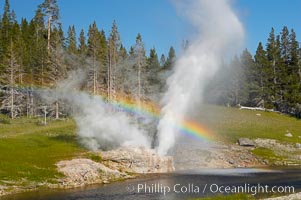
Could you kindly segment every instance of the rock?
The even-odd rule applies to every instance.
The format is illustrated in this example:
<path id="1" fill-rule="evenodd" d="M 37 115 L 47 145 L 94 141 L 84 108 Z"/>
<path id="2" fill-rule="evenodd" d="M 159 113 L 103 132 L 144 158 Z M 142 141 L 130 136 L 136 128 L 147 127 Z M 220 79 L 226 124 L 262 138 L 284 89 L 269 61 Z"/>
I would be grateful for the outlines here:
<path id="1" fill-rule="evenodd" d="M 64 174 L 65 176 L 64 180 L 59 182 L 65 187 L 73 187 L 82 186 L 88 184 L 97 183 L 101 183 L 104 181 L 102 180 L 107 181 L 110 179 L 118 178 L 121 176 L 121 172 L 109 168 L 100 163 L 92 161 L 93 160 L 87 159 L 73 159 L 71 160 L 61 161 L 56 164 L 58 168 L 58 171 Z"/>
<path id="2" fill-rule="evenodd" d="M 301 144 L 300 143 L 296 143 L 295 147 L 296 145 L 296 148 L 301 149 Z"/>
<path id="3" fill-rule="evenodd" d="M 257 113 L 256 116 L 261 116 L 261 114 L 259 113 Z"/>
<path id="4" fill-rule="evenodd" d="M 265 165 L 269 165 L 269 161 L 266 159 L 264 159 L 263 162 Z"/>
<path id="5" fill-rule="evenodd" d="M 296 193 L 284 196 L 278 197 L 268 198 L 264 200 L 294 200 L 301 199 L 301 192 L 297 193 Z"/>
<path id="6" fill-rule="evenodd" d="M 102 151 L 98 152 L 102 159 L 101 163 L 93 161 L 89 159 L 76 159 L 61 161 L 56 164 L 58 171 L 64 174 L 66 176 L 59 181 L 59 186 L 66 188 L 70 188 L 82 186 L 90 184 L 101 183 L 106 184 L 111 182 L 111 181 L 133 177 L 130 173 L 164 173 L 173 172 L 174 170 L 173 162 L 172 157 L 159 156 L 154 150 L 142 148 L 125 147 L 113 150 L 104 152 Z"/>
<path id="7" fill-rule="evenodd" d="M 293 137 L 293 135 L 289 132 L 284 135 L 287 137 Z"/>
<path id="8" fill-rule="evenodd" d="M 299 136 L 297 137 L 301 139 L 301 136 Z"/>
<path id="9" fill-rule="evenodd" d="M 115 150 L 101 152 L 101 156 L 103 161 L 106 165 L 118 170 L 136 173 L 168 173 L 174 171 L 173 161 L 172 157 L 166 156 L 160 156 L 152 149 L 148 149 L 141 147 L 137 148 L 131 147 L 122 147 Z"/>
<path id="10" fill-rule="evenodd" d="M 284 164 L 284 162 L 282 161 L 274 161 L 273 165 L 276 166 L 283 166 Z"/>
<path id="11" fill-rule="evenodd" d="M 235 162 L 232 160 L 227 161 L 229 162 L 229 164 L 233 165 Z"/>
<path id="12" fill-rule="evenodd" d="M 247 138 L 239 138 L 238 143 L 240 146 L 245 146 L 254 147 L 255 145 L 255 144 L 251 139 Z"/>

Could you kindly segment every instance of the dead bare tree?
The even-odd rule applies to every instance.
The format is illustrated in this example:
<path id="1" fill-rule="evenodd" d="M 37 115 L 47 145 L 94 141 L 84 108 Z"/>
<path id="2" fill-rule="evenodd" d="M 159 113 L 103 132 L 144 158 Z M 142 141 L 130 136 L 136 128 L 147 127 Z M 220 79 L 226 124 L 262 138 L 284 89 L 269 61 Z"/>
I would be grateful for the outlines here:
<path id="1" fill-rule="evenodd" d="M 13 119 L 17 116 L 20 110 L 19 106 L 15 105 L 16 101 L 20 99 L 16 97 L 15 83 L 18 75 L 19 66 L 14 50 L 14 45 L 12 41 L 11 40 L 9 50 L 7 54 L 4 59 L 4 63 L 5 73 L 0 77 L 3 81 L 6 88 L 6 92 L 4 94 L 3 101 L 2 99 L 1 109 L 8 111 L 9 115 Z"/>

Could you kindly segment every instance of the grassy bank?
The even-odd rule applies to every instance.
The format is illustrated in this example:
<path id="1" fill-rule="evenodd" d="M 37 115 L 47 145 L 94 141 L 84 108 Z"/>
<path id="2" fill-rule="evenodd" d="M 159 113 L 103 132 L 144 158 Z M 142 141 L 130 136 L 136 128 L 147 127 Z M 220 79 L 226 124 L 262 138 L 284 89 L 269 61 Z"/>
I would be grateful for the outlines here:
<path id="1" fill-rule="evenodd" d="M 200 123 L 205 124 L 209 129 L 213 130 L 217 140 L 222 140 L 227 141 L 232 143 L 237 141 L 241 137 L 247 137 L 252 139 L 259 138 L 264 138 L 275 139 L 284 142 L 293 143 L 300 142 L 301 140 L 298 136 L 301 136 L 301 120 L 296 119 L 296 118 L 281 114 L 272 112 L 259 111 L 245 110 L 240 110 L 237 108 L 231 108 L 215 106 L 204 106 L 201 110 L 195 117 L 199 119 Z M 293 134 L 293 137 L 284 137 L 287 131 Z"/>
<path id="2" fill-rule="evenodd" d="M 244 137 L 252 139 L 260 138 L 267 139 L 275 139 L 279 144 L 295 146 L 297 143 L 301 143 L 301 120 L 285 115 L 279 113 L 263 111 L 243 110 L 236 108 L 231 108 L 215 106 L 207 106 L 201 108 L 201 112 L 194 116 L 199 119 L 200 123 L 205 124 L 213 133 L 216 141 L 223 141 L 227 143 L 235 143 L 239 138 Z M 294 152 L 285 152 L 277 147 L 273 150 L 265 148 L 255 148 L 252 152 L 256 155 L 267 161 L 271 165 L 286 165 L 287 163 L 299 165 L 301 164 L 301 160 L 294 158 L 292 160 L 292 154 L 297 155 L 301 155 L 301 150 L 297 150 Z M 284 135 L 288 132 L 292 134 L 292 137 L 287 137 Z"/>
<path id="3" fill-rule="evenodd" d="M 55 163 L 60 160 L 67 159 L 78 156 L 86 151 L 78 145 L 75 133 L 76 127 L 74 121 L 70 120 L 66 121 L 51 121 L 47 126 L 39 125 L 39 119 L 32 119 L 24 118 L 13 120 L 6 119 L 3 115 L 1 117 L 5 123 L 0 123 L 0 147 L 1 151 L 0 158 L 0 185 L 4 185 L 8 186 L 13 185 L 33 185 L 37 182 L 55 182 L 56 178 L 62 176 L 56 170 Z"/>

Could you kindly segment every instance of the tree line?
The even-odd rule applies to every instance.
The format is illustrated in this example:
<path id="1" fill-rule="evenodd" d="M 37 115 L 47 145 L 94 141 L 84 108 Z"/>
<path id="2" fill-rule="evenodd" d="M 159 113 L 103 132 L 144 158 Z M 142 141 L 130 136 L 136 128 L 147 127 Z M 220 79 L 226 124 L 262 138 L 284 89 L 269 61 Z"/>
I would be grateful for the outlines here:
<path id="1" fill-rule="evenodd" d="M 87 33 L 82 29 L 77 39 L 75 26 L 69 26 L 66 34 L 63 30 L 60 21 L 60 14 L 57 0 L 46 0 L 37 7 L 34 17 L 28 21 L 25 17 L 18 22 L 14 11 L 10 9 L 9 0 L 5 0 L 4 10 L 0 22 L 0 112 L 8 115 L 12 118 L 23 115 L 32 116 L 45 112 L 45 103 L 35 93 L 35 88 L 54 88 L 59 81 L 67 77 L 68 72 L 78 69 L 84 69 L 87 77 L 82 89 L 94 95 L 101 95 L 109 101 L 115 101 L 120 96 L 127 97 L 139 104 L 145 101 L 157 101 L 159 92 L 163 92 L 165 79 L 170 71 L 176 58 L 175 51 L 171 46 L 167 56 L 162 54 L 159 60 L 155 47 L 151 48 L 147 56 L 141 34 L 137 34 L 135 43 L 128 50 L 123 46 L 116 21 L 113 21 L 112 27 L 107 36 L 103 29 L 99 29 L 95 21 L 90 25 Z M 54 105 L 48 105 L 47 115 L 59 118 L 62 113 L 63 105 L 59 98 Z"/>
<path id="2" fill-rule="evenodd" d="M 14 11 L 10 9 L 9 0 L 5 0 L 4 9 L 0 19 L 0 112 L 14 118 L 18 116 L 32 116 L 41 115 L 58 118 L 69 113 L 66 105 L 58 98 L 55 103 L 48 103 L 42 100 L 36 92 L 36 88 L 55 88 L 58 83 L 67 77 L 69 72 L 79 69 L 83 69 L 87 78 L 80 88 L 94 95 L 101 95 L 108 101 L 118 101 L 121 96 L 139 105 L 145 102 L 159 102 L 160 96 L 166 89 L 165 81 L 170 74 L 176 59 L 175 50 L 171 46 L 167 56 L 163 54 L 159 57 L 154 47 L 149 50 L 149 55 L 147 55 L 141 34 L 137 34 L 135 43 L 128 49 L 124 47 L 118 29 L 117 22 L 113 21 L 111 29 L 108 34 L 97 26 L 95 21 L 89 25 L 87 32 L 81 29 L 77 38 L 75 26 L 69 26 L 66 33 L 63 30 L 60 21 L 60 14 L 57 0 L 46 0 L 37 7 L 34 17 L 30 20 L 23 18 L 18 22 Z M 265 45 L 260 41 L 254 56 L 246 49 L 239 56 L 235 56 L 231 61 L 223 66 L 206 88 L 206 102 L 232 106 L 241 105 L 271 109 L 301 117 L 301 51 L 294 29 L 289 30 L 285 25 L 278 36 L 273 27 Z M 187 49 L 189 45 L 188 41 L 184 41 L 183 50 Z"/>
<path id="3" fill-rule="evenodd" d="M 294 29 L 289 30 L 285 25 L 280 33 L 276 36 L 274 28 L 272 28 L 265 45 L 260 41 L 254 57 L 246 48 L 240 56 L 235 56 L 228 66 L 224 66 L 219 74 L 215 78 L 216 84 L 209 85 L 207 92 L 211 93 L 210 97 L 215 96 L 215 103 L 234 106 L 239 105 L 256 107 L 260 107 L 294 115 L 300 118 L 301 114 L 301 50 Z"/>

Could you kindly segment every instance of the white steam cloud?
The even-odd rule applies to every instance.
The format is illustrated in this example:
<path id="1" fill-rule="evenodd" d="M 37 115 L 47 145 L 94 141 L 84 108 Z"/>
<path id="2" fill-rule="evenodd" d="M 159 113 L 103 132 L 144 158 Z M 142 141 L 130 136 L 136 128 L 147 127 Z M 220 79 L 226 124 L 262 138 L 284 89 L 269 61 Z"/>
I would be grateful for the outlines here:
<path id="1" fill-rule="evenodd" d="M 223 58 L 231 56 L 231 52 L 233 53 L 238 50 L 242 43 L 244 35 L 243 27 L 238 18 L 233 11 L 228 0 L 188 0 L 180 1 L 174 1 L 175 8 L 189 20 L 198 33 L 198 37 L 193 41 L 181 57 L 177 60 L 174 73 L 167 79 L 168 89 L 162 100 L 164 106 L 162 110 L 162 118 L 159 123 L 158 128 L 158 137 L 159 145 L 157 150 L 160 155 L 165 155 L 174 144 L 177 136 L 177 129 L 171 124 L 179 124 L 189 109 L 194 106 L 202 100 L 199 94 L 202 93 L 206 84 L 218 69 Z"/>
<path id="2" fill-rule="evenodd" d="M 107 103 L 99 96 L 92 96 L 87 93 L 76 90 L 79 86 L 86 78 L 85 73 L 79 70 L 72 73 L 70 73 L 67 79 L 59 83 L 56 90 L 41 91 L 42 97 L 50 102 L 54 102 L 56 97 L 64 101 L 71 105 L 74 109 L 73 113 L 77 126 L 79 138 L 80 136 L 80 141 L 83 145 L 91 150 L 104 149 L 112 149 L 121 146 L 132 146 L 137 147 L 142 146 L 150 148 L 150 139 L 146 136 L 147 134 L 136 125 L 133 121 L 126 113 L 114 111 L 111 104 Z"/>

